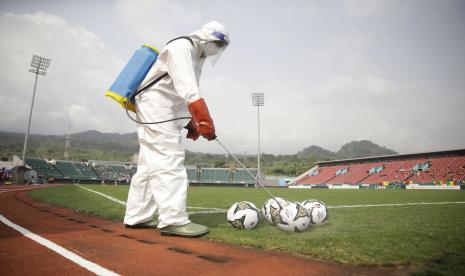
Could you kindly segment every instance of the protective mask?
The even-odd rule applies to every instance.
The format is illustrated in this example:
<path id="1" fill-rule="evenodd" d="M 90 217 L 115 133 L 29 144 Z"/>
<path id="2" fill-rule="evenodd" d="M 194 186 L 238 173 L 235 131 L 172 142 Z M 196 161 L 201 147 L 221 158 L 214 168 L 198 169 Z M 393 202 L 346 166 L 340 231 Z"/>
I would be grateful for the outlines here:
<path id="1" fill-rule="evenodd" d="M 204 53 L 213 66 L 214 65 L 215 65 L 218 60 L 223 53 L 227 45 L 221 41 L 210 41 L 205 44 L 204 49 Z"/>

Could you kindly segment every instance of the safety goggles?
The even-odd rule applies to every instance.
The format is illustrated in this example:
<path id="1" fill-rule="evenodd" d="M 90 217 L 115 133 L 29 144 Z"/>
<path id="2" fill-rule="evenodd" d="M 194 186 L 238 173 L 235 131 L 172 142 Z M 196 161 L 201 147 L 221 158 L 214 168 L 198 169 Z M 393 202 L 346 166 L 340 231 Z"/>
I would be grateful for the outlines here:
<path id="1" fill-rule="evenodd" d="M 219 48 L 225 48 L 229 45 L 225 42 L 220 40 L 216 40 L 211 42 L 213 43 Z"/>
<path id="2" fill-rule="evenodd" d="M 215 43 L 216 46 L 222 48 L 224 47 L 225 48 L 229 45 L 229 41 L 228 37 L 224 34 L 216 31 L 211 34 L 219 40 L 214 40 L 213 43 Z"/>

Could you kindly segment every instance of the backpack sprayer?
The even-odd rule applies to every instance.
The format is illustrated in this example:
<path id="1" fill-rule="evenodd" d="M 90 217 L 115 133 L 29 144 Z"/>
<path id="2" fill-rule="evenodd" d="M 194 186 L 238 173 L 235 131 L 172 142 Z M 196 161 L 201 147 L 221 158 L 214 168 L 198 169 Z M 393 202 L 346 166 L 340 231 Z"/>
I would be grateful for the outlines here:
<path id="1" fill-rule="evenodd" d="M 146 44 L 144 44 L 141 48 L 136 51 L 120 73 L 110 88 L 110 89 L 105 92 L 105 96 L 110 97 L 119 103 L 124 108 L 133 112 L 136 112 L 134 97 L 140 85 L 152 66 L 158 58 L 159 51 L 156 47 Z"/>
<path id="2" fill-rule="evenodd" d="M 129 113 L 129 111 L 136 113 L 135 101 L 135 97 L 154 85 L 169 74 L 168 73 L 164 73 L 153 80 L 143 87 L 140 86 L 148 73 L 158 58 L 160 52 L 156 47 L 145 43 L 143 46 L 136 51 L 120 73 L 110 88 L 110 89 L 105 92 L 105 95 L 117 101 L 126 111 L 127 116 L 133 121 L 140 124 L 158 124 L 183 119 L 191 119 L 191 117 L 181 117 L 155 122 L 142 122 L 132 117 Z M 168 44 L 177 39 L 188 39 L 194 48 L 194 44 L 191 38 L 186 36 L 181 36 L 171 40 L 166 44 Z"/>

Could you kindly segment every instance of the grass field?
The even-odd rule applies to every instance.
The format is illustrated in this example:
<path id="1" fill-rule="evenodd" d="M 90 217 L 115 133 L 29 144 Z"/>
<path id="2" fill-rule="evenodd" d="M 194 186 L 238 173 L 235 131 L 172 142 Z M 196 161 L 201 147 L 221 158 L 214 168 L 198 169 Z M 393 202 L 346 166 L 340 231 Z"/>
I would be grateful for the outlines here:
<path id="1" fill-rule="evenodd" d="M 257 228 L 250 231 L 240 231 L 232 228 L 226 220 L 224 212 L 203 214 L 191 214 L 190 219 L 195 222 L 206 225 L 210 228 L 210 233 L 202 238 L 244 246 L 272 250 L 277 250 L 324 260 L 353 265 L 409 266 L 415 274 L 436 275 L 454 275 L 465 274 L 465 204 L 410 205 L 350 208 L 330 208 L 335 206 L 350 205 L 381 204 L 396 204 L 430 202 L 465 202 L 465 191 L 391 190 L 311 190 L 289 189 L 271 189 L 273 194 L 289 200 L 300 201 L 313 198 L 323 200 L 329 207 L 330 219 L 326 225 L 309 229 L 302 233 L 289 233 L 269 224 L 262 217 Z M 30 192 L 33 197 L 53 204 L 86 212 L 109 219 L 122 221 L 125 207 L 101 196 L 74 185 L 61 186 L 34 190 Z M 253 202 L 260 208 L 268 197 L 264 190 L 249 188 L 221 188 L 191 187 L 188 194 L 188 206 L 197 208 L 189 208 L 188 211 L 199 211 L 197 207 L 227 209 L 235 202 L 244 200 Z M 85 185 L 84 187 L 106 194 L 123 201 L 127 200 L 128 186 L 115 186 Z"/>

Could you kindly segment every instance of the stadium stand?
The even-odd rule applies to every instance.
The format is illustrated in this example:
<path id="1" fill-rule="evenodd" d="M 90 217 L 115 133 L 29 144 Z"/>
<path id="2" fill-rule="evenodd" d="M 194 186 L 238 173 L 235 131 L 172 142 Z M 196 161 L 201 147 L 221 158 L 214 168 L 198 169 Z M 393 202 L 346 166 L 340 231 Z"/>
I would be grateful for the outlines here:
<path id="1" fill-rule="evenodd" d="M 220 185 L 231 186 L 248 186 L 252 184 L 255 184 L 255 180 L 243 169 L 216 168 L 204 168 L 200 167 L 186 167 L 187 171 L 188 179 L 190 184 L 199 185 L 216 186 Z M 259 169 L 254 168 L 249 169 L 255 177 Z"/>
<path id="2" fill-rule="evenodd" d="M 61 160 L 57 160 L 55 166 L 57 170 L 61 172 L 65 179 L 86 180 L 98 180 L 99 177 L 93 172 L 94 171 L 89 169 L 87 164 L 83 162 L 65 161 Z"/>
<path id="3" fill-rule="evenodd" d="M 236 169 L 232 171 L 232 177 L 230 178 L 233 183 L 253 184 L 255 183 L 255 181 L 247 172 L 247 171 L 241 168 L 236 168 Z M 257 168 L 253 168 L 248 170 L 256 177 L 258 172 L 258 170 Z"/>
<path id="4" fill-rule="evenodd" d="M 465 149 L 447 151 L 385 156 L 328 161 L 320 162 L 290 183 L 292 185 L 377 185 L 402 184 L 465 185 Z M 92 160 L 85 162 L 58 160 L 34 159 L 28 158 L 25 163 L 37 172 L 43 180 L 69 182 L 94 182 L 128 183 L 137 170 L 137 165 L 132 163 Z M 187 166 L 186 171 L 189 183 L 196 185 L 211 185 L 248 186 L 256 182 L 243 168 L 230 169 L 226 168 L 205 168 L 198 166 Z M 251 173 L 255 176 L 259 170 L 255 168 L 250 168 Z"/>
<path id="5" fill-rule="evenodd" d="M 52 161 L 37 159 L 31 159 L 27 158 L 26 161 L 26 165 L 37 171 L 37 172 L 41 178 L 57 180 L 72 181 L 81 181 L 79 180 L 87 181 L 97 181 L 101 179 L 99 175 L 91 168 L 87 162 L 66 161 L 62 160 L 50 160 Z"/>
<path id="6" fill-rule="evenodd" d="M 136 171 L 136 164 L 129 164 L 117 162 L 103 161 L 89 161 L 89 163 L 95 172 L 98 174 L 99 178 L 105 182 L 125 182 L 129 183 L 130 180 Z"/>
<path id="7" fill-rule="evenodd" d="M 383 163 L 384 168 L 381 172 L 372 174 L 363 181 L 366 183 L 371 183 L 390 182 L 401 182 L 407 180 L 412 174 L 412 169 L 418 164 L 424 162 L 424 159 L 416 159 L 412 160 L 404 160 L 394 161 Z"/>
<path id="8" fill-rule="evenodd" d="M 226 168 L 201 168 L 200 178 L 200 182 L 205 183 L 229 183 L 230 181 L 230 169 Z"/>
<path id="9" fill-rule="evenodd" d="M 324 183 L 328 184 L 354 184 L 358 183 L 364 178 L 367 176 L 367 171 L 368 173 L 371 168 L 381 165 L 378 161 L 377 163 L 357 164 L 346 166 L 346 173 L 337 175 Z"/>
<path id="10" fill-rule="evenodd" d="M 67 162 L 57 161 L 55 166 L 58 171 L 66 178 L 75 178 L 80 176 L 75 170 L 71 164 Z"/>
<path id="11" fill-rule="evenodd" d="M 62 160 L 52 160 L 52 161 L 37 159 L 27 159 L 26 164 L 37 172 L 43 180 L 65 182 L 122 183 L 127 184 L 135 173 L 137 169 L 137 165 L 133 163 L 129 163 L 95 160 L 90 160 L 87 162 L 82 162 Z M 210 184 L 216 186 L 219 184 L 230 185 L 247 185 L 255 183 L 254 179 L 243 169 L 216 168 L 205 168 L 193 166 L 187 166 L 186 169 L 189 183 L 194 184 Z M 251 172 L 256 175 L 258 170 L 252 167 Z"/>
<path id="12" fill-rule="evenodd" d="M 301 180 L 302 181 L 306 184 L 320 184 L 325 183 L 336 177 L 337 177 L 336 172 L 341 169 L 347 168 L 347 165 L 337 165 L 335 166 L 321 166 L 317 167 L 315 171 L 317 172 L 312 175 L 307 175 L 306 178 Z"/>
<path id="13" fill-rule="evenodd" d="M 341 160 L 326 161 L 317 163 L 317 165 L 296 179 L 292 184 L 303 185 L 351 184 L 355 185 L 366 184 L 386 185 L 386 183 L 413 184 L 427 184 L 456 185 L 465 183 L 465 149 L 457 150 L 400 155 L 382 156 Z"/>
<path id="14" fill-rule="evenodd" d="M 197 167 L 192 167 L 186 166 L 186 170 L 189 182 L 198 182 L 199 180 L 198 176 L 198 172 Z"/>
<path id="15" fill-rule="evenodd" d="M 26 161 L 26 165 L 32 168 L 40 175 L 46 178 L 62 178 L 65 176 L 59 171 L 58 171 L 56 167 L 51 163 L 46 162 L 45 160 L 37 159 L 31 159 L 27 158 Z"/>
<path id="16" fill-rule="evenodd" d="M 81 174 L 83 178 L 92 179 L 98 179 L 100 178 L 92 168 L 93 167 L 90 167 L 88 163 L 75 163 L 73 164 L 76 170 Z"/>
<path id="17" fill-rule="evenodd" d="M 429 165 L 426 169 L 416 170 L 410 180 L 414 182 L 423 183 L 429 183 L 437 181 L 442 182 L 449 181 L 453 181 L 457 182 L 461 180 L 465 179 L 465 157 L 447 157 L 443 158 L 440 158 L 428 160 Z"/>

